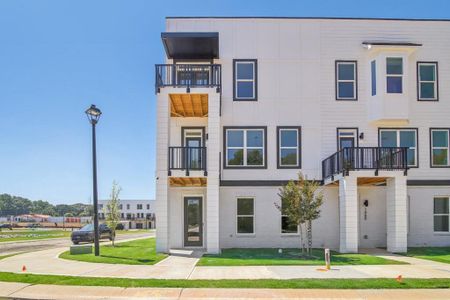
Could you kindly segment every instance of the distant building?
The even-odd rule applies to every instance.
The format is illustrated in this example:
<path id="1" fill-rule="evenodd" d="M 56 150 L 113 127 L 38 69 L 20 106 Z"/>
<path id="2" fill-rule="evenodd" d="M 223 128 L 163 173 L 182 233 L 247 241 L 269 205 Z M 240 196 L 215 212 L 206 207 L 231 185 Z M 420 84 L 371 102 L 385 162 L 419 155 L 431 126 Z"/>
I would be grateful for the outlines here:
<path id="1" fill-rule="evenodd" d="M 120 218 L 122 224 L 124 225 L 125 229 L 150 229 L 155 228 L 155 200 L 119 200 Z M 99 200 L 98 208 L 99 218 L 100 222 L 105 220 L 105 211 L 107 204 L 109 200 Z"/>
<path id="2" fill-rule="evenodd" d="M 16 216 L 14 218 L 15 223 L 16 222 L 47 222 L 50 217 L 49 215 L 35 214 L 24 214 Z"/>

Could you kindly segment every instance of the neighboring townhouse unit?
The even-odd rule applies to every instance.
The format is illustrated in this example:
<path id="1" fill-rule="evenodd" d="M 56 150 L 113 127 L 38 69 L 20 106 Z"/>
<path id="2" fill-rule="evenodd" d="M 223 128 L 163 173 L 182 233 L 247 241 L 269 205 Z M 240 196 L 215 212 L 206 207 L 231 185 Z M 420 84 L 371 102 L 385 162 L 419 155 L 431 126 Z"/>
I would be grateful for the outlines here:
<path id="1" fill-rule="evenodd" d="M 176 17 L 167 18 L 162 40 L 167 58 L 166 64 L 156 65 L 157 137 L 157 179 L 156 184 L 157 250 L 167 252 L 170 248 L 199 247 L 210 253 L 233 247 L 299 247 L 299 231 L 274 205 L 279 202 L 279 188 L 302 172 L 309 180 L 321 180 L 324 199 L 320 218 L 313 223 L 313 247 L 329 247 L 344 252 L 356 252 L 361 248 L 384 247 L 393 252 L 405 252 L 408 246 L 450 246 L 449 215 L 450 175 L 449 140 L 450 116 L 450 22 L 446 20 L 407 20 L 324 18 L 280 18 Z"/>
<path id="2" fill-rule="evenodd" d="M 150 229 L 155 228 L 155 200 L 124 200 L 120 199 L 119 202 L 120 218 L 120 222 L 124 227 L 126 229 Z M 99 214 L 99 218 L 100 222 L 104 221 L 107 207 L 108 200 L 99 200 L 98 208 Z"/>

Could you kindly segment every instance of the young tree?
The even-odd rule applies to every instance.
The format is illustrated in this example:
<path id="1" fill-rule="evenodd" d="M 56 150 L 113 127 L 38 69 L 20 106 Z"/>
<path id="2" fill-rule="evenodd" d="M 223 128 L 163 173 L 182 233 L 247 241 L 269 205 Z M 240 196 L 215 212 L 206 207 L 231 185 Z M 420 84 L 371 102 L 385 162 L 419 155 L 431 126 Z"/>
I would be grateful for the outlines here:
<path id="1" fill-rule="evenodd" d="M 320 217 L 320 207 L 323 202 L 323 194 L 318 190 L 320 186 L 318 182 L 306 180 L 300 172 L 299 174 L 297 183 L 291 180 L 286 186 L 283 186 L 278 194 L 281 200 L 281 205 L 276 203 L 275 204 L 282 214 L 287 216 L 290 224 L 298 226 L 300 232 L 302 255 L 305 251 L 305 247 L 303 231 L 303 226 L 305 229 L 307 240 L 307 245 L 306 249 L 307 255 L 311 255 L 312 241 L 312 221 Z"/>
<path id="2" fill-rule="evenodd" d="M 106 223 L 111 230 L 112 237 L 111 242 L 112 240 L 112 244 L 114 247 L 115 235 L 115 231 L 117 226 L 120 222 L 119 198 L 119 196 L 121 189 L 121 188 L 114 180 L 112 188 L 109 201 L 107 203 L 105 209 L 104 207 L 105 219 Z"/>

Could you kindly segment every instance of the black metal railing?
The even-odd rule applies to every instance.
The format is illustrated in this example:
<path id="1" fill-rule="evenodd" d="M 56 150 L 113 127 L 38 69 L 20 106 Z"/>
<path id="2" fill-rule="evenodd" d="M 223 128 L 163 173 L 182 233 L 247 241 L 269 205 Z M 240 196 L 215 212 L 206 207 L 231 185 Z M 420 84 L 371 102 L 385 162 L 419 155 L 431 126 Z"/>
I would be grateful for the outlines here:
<path id="1" fill-rule="evenodd" d="M 406 174 L 408 167 L 407 153 L 408 147 L 348 147 L 340 150 L 322 161 L 322 175 L 324 180 L 335 175 L 342 173 L 347 176 L 350 170 L 367 170 L 369 169 L 376 170 L 376 175 L 378 174 L 378 170 L 403 170 Z"/>
<path id="2" fill-rule="evenodd" d="M 168 167 L 169 171 L 169 175 L 171 175 L 171 170 L 185 170 L 187 175 L 189 175 L 189 171 L 193 170 L 197 170 L 204 171 L 206 176 L 206 147 L 169 147 L 169 153 L 168 151 L 169 159 L 168 158 L 169 165 Z"/>
<path id="3" fill-rule="evenodd" d="M 215 64 L 159 64 L 155 65 L 156 71 L 155 86 L 157 92 L 162 87 L 170 86 L 173 87 L 186 87 L 188 90 L 192 87 L 216 87 L 218 91 L 220 91 L 221 81 L 221 65 Z"/>

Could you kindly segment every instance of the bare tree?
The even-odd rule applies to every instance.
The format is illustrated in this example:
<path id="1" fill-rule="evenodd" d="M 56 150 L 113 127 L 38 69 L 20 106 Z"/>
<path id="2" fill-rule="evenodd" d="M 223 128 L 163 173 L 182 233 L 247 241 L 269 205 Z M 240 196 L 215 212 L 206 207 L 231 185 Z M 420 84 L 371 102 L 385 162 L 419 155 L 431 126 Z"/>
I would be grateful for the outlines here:
<path id="1" fill-rule="evenodd" d="M 113 183 L 109 201 L 107 203 L 104 209 L 105 217 L 106 224 L 107 224 L 111 231 L 111 237 L 112 245 L 114 246 L 116 230 L 117 225 L 120 223 L 119 195 L 122 188 L 114 181 Z"/>
<path id="2" fill-rule="evenodd" d="M 293 225 L 298 226 L 300 233 L 302 255 L 306 252 L 309 257 L 312 253 L 312 221 L 320 217 L 320 207 L 323 202 L 323 194 L 319 191 L 320 184 L 315 181 L 309 181 L 299 172 L 297 182 L 289 181 L 287 185 L 280 188 L 280 192 L 278 194 L 281 200 L 281 205 L 275 202 L 275 206 L 279 209 L 282 214 L 287 216 L 289 221 Z M 304 241 L 304 228 L 306 233 L 307 243 L 306 248 Z"/>

